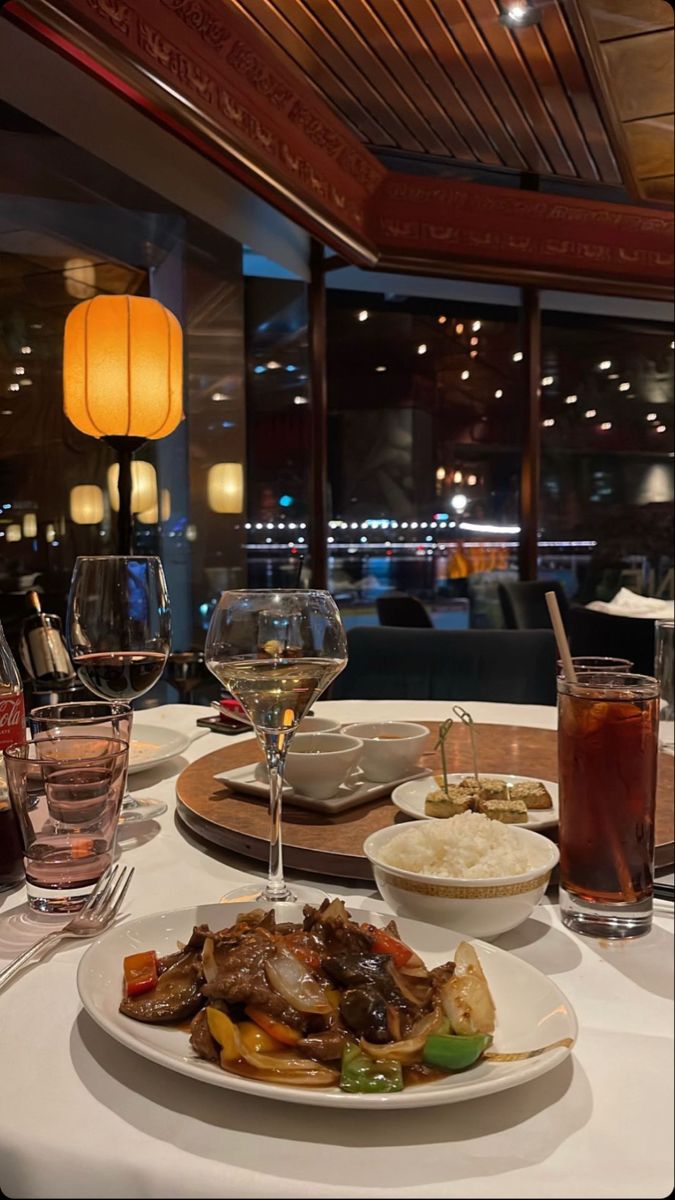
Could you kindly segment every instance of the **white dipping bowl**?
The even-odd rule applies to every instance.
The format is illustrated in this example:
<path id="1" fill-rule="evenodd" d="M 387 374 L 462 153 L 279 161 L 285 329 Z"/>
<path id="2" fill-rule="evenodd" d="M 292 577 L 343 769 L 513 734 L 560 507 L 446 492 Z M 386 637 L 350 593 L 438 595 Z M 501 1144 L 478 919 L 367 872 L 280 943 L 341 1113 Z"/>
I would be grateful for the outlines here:
<path id="1" fill-rule="evenodd" d="M 357 765 L 363 749 L 363 742 L 357 738 L 334 733 L 298 733 L 293 738 L 286 760 L 285 779 L 297 793 L 317 799 L 327 799 L 334 796 L 349 774 Z"/>
<path id="2" fill-rule="evenodd" d="M 489 940 L 521 924 L 532 912 L 544 895 L 553 870 L 559 859 L 558 847 L 552 841 L 538 833 L 509 825 L 509 830 L 536 852 L 541 864 L 523 873 L 482 879 L 429 875 L 403 869 L 384 862 L 381 855 L 388 842 L 405 832 L 406 825 L 400 824 L 374 832 L 364 841 L 364 851 L 371 864 L 377 887 L 383 899 L 398 915 L 438 925 L 469 936 Z M 409 827 L 418 828 L 420 822 L 413 822 Z"/>
<path id="3" fill-rule="evenodd" d="M 302 735 L 312 733 L 331 733 L 340 731 L 340 723 L 336 721 L 326 717 L 307 716 L 302 719 L 298 725 L 297 734 Z"/>
<path id="4" fill-rule="evenodd" d="M 364 746 L 361 767 L 367 779 L 377 782 L 390 782 L 413 773 L 417 767 L 419 758 L 430 735 L 429 728 L 420 724 L 397 721 L 378 721 L 380 722 L 357 723 L 346 726 L 343 733 L 362 739 Z"/>

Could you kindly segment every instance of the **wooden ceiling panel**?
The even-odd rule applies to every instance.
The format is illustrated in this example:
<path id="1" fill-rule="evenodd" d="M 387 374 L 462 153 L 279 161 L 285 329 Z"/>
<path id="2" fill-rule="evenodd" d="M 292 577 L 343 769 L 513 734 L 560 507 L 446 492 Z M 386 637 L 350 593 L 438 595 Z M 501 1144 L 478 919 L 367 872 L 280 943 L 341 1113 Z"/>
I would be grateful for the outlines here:
<path id="1" fill-rule="evenodd" d="M 635 197 L 673 202 L 673 115 L 675 108 L 673 92 L 674 47 L 672 6 L 663 0 L 569 0 L 587 54 L 593 63 L 604 94 L 608 131 L 621 161 L 630 190 Z"/>
<path id="2" fill-rule="evenodd" d="M 675 192 L 675 176 L 671 175 L 652 179 L 647 178 L 642 180 L 644 195 L 651 200 L 664 201 L 672 203 Z"/>
<path id="3" fill-rule="evenodd" d="M 322 25 L 310 13 L 299 12 L 299 22 L 297 26 L 281 13 L 270 0 L 258 0 L 255 6 L 232 0 L 232 5 L 243 12 L 271 42 L 282 55 L 294 63 L 325 99 L 330 98 L 331 105 L 361 139 L 366 143 L 394 146 L 398 144 L 396 129 L 392 132 L 388 113 L 375 90 L 370 88 L 360 72 L 338 46 L 327 37 Z M 364 94 L 357 95 L 357 88 Z M 401 126 L 404 136 L 407 131 Z"/>
<path id="4" fill-rule="evenodd" d="M 663 117 L 630 122 L 624 127 L 637 173 L 641 179 L 672 175 L 675 169 L 674 156 L 674 116 Z"/>
<path id="5" fill-rule="evenodd" d="M 602 48 L 605 55 L 620 118 L 626 121 L 673 112 L 673 31 L 660 31 L 635 38 L 623 38 L 617 41 L 603 43 Z"/>
<path id="6" fill-rule="evenodd" d="M 370 0 L 372 7 L 409 63 L 413 66 L 422 85 L 435 106 L 428 118 L 449 147 L 454 144 L 453 157 L 472 159 L 490 164 L 500 164 L 500 159 L 451 78 L 446 72 L 438 56 L 432 53 L 418 22 L 403 5 L 393 5 L 390 0 Z M 442 115 L 442 120 L 438 121 L 438 110 Z"/>
<path id="7" fill-rule="evenodd" d="M 597 37 L 601 41 L 634 36 L 659 29 L 673 27 L 673 10 L 667 0 L 589 0 L 588 9 Z"/>
<path id="8" fill-rule="evenodd" d="M 516 31 L 502 24 L 499 0 L 227 0 L 273 42 L 275 50 L 303 72 L 316 91 L 372 150 L 385 152 L 393 149 L 415 157 L 434 156 L 429 169 L 441 172 L 443 160 L 453 165 L 481 166 L 617 185 L 621 180 L 589 75 L 582 62 L 567 18 L 567 0 L 531 0 L 538 10 L 538 25 Z"/>

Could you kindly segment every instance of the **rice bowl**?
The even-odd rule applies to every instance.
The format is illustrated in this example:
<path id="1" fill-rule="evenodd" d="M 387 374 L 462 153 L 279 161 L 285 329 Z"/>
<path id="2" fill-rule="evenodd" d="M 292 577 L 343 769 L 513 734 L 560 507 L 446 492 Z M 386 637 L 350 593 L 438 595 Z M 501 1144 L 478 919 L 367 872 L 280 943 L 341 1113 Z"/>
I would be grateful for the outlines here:
<path id="1" fill-rule="evenodd" d="M 558 847 L 543 835 L 513 825 L 503 826 L 479 814 L 467 813 L 442 822 L 431 819 L 382 829 L 370 835 L 364 843 L 364 851 L 370 862 L 378 889 L 385 902 L 399 915 L 433 923 L 471 936 L 490 939 L 517 926 L 530 915 L 543 896 L 559 857 Z"/>

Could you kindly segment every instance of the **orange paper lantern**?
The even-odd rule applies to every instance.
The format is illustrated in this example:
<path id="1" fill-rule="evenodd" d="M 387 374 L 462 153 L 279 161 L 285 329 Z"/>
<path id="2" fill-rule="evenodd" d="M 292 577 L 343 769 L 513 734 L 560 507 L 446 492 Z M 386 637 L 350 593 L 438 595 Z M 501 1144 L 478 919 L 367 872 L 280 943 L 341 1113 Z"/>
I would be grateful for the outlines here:
<path id="1" fill-rule="evenodd" d="M 140 297 L 119 295 L 96 297 L 78 304 L 68 316 L 65 327 L 63 369 L 65 414 L 82 433 L 98 438 L 109 437 L 156 439 L 169 435 L 182 420 L 182 329 L 174 315 L 156 300 Z"/>

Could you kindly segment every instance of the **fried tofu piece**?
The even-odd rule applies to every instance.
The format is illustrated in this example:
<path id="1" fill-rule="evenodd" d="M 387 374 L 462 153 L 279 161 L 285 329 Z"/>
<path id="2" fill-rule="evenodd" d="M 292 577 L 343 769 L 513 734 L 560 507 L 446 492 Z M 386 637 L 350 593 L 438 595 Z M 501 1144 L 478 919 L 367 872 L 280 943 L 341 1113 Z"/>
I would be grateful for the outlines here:
<path id="1" fill-rule="evenodd" d="M 497 800 L 508 801 L 508 788 L 506 782 L 503 780 L 490 777 L 482 777 L 480 780 L 480 793 L 482 801 Z"/>
<path id="2" fill-rule="evenodd" d="M 491 819 L 506 823 L 519 823 L 526 822 L 528 817 L 527 808 L 523 800 L 515 799 L 500 799 L 481 799 L 479 806 L 479 811 Z"/>
<path id="3" fill-rule="evenodd" d="M 512 785 L 510 790 L 511 798 L 522 800 L 526 805 L 528 809 L 541 810 L 552 808 L 553 804 L 551 796 L 542 782 L 533 780 L 518 782 Z"/>
<path id="4" fill-rule="evenodd" d="M 480 782 L 474 775 L 462 778 L 457 786 L 463 789 L 477 793 L 480 789 Z"/>
<path id="5" fill-rule="evenodd" d="M 477 801 L 479 794 L 480 788 L 474 777 L 467 777 L 458 783 L 448 784 L 446 789 L 445 781 L 442 774 L 436 774 L 434 778 L 439 787 L 450 794 L 464 795 L 469 794 Z"/>
<path id="6" fill-rule="evenodd" d="M 429 793 L 425 799 L 425 815 L 431 817 L 438 817 L 445 818 L 454 816 L 471 810 L 474 806 L 475 797 L 457 785 L 448 785 L 447 790 L 442 788 L 435 789 Z"/>

